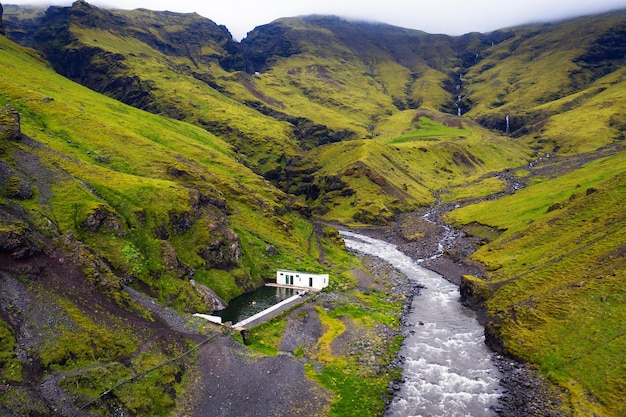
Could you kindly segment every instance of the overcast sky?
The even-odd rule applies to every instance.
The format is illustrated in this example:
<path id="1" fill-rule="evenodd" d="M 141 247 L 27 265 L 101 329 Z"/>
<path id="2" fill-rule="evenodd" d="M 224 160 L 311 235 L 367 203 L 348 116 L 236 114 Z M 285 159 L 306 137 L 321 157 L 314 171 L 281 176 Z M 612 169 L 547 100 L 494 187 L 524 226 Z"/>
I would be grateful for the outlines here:
<path id="1" fill-rule="evenodd" d="M 443 33 L 451 35 L 459 35 L 474 31 L 485 32 L 526 23 L 544 22 L 619 9 L 626 9 L 626 0 L 355 0 L 223 0 L 219 1 L 183 0 L 87 0 L 98 7 L 111 7 L 125 9 L 146 8 L 154 10 L 166 10 L 178 12 L 195 12 L 227 27 L 235 39 L 240 40 L 255 27 L 272 21 L 278 18 L 310 14 L 331 14 L 349 18 L 381 22 L 403 27 L 417 29 L 432 33 Z M 45 2 L 46 4 L 69 5 L 73 1 L 57 0 L 1 0 L 5 4 L 29 4 Z"/>

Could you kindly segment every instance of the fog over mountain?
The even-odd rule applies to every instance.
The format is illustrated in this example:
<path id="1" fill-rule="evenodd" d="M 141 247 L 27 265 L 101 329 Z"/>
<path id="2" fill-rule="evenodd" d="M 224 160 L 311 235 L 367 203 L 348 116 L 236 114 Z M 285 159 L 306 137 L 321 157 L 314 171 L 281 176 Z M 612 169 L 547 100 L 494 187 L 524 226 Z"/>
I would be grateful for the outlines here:
<path id="1" fill-rule="evenodd" d="M 128 1 L 112 0 L 92 1 L 95 6 L 125 9 L 142 8 L 180 12 L 195 12 L 227 27 L 236 39 L 240 40 L 254 27 L 268 23 L 278 18 L 310 14 L 330 14 L 348 18 L 382 22 L 403 27 L 421 30 L 431 33 L 443 33 L 451 35 L 459 35 L 471 32 L 485 32 L 526 23 L 549 22 L 567 18 L 625 8 L 626 0 L 599 0 L 592 2 L 585 0 L 556 0 L 552 1 L 530 0 L 523 2 L 508 0 L 503 1 L 489 0 L 446 0 L 434 2 L 401 0 L 373 1 L 366 2 L 353 0 L 338 2 L 327 0 L 280 1 L 260 0 L 243 0 L 224 2 L 198 2 L 190 0 L 132 0 Z M 14 0 L 7 3 L 20 5 L 38 3 L 61 5 L 70 5 L 72 1 L 61 1 L 43 2 L 39 0 Z"/>

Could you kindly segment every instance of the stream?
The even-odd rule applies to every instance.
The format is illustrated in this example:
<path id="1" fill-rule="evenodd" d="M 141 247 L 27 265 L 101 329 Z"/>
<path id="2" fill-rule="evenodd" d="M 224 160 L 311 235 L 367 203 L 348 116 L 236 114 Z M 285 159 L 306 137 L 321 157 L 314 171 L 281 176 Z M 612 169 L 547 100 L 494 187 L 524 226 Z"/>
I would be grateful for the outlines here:
<path id="1" fill-rule="evenodd" d="M 423 267 L 389 243 L 351 232 L 340 231 L 348 248 L 361 253 L 381 258 L 424 287 L 414 299 L 409 313 L 405 318 L 403 333 L 405 338 L 400 355 L 404 358 L 403 381 L 388 408 L 385 416 L 402 417 L 433 417 L 437 416 L 458 417 L 497 416 L 494 410 L 501 394 L 499 383 L 502 375 L 493 361 L 493 354 L 484 342 L 484 329 L 478 322 L 475 313 L 460 303 L 458 287 L 446 280 L 440 275 Z"/>

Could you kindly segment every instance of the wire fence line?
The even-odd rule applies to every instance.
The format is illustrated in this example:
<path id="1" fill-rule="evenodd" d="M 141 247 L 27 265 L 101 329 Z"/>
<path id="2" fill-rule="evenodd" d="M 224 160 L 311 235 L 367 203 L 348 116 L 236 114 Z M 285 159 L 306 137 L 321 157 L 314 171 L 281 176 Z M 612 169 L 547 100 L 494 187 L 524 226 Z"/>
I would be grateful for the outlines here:
<path id="1" fill-rule="evenodd" d="M 158 369 L 162 367 L 170 364 L 195 351 L 205 344 L 216 339 L 221 334 L 217 333 L 214 333 L 201 342 L 179 355 L 171 359 L 135 375 L 120 382 L 105 391 L 97 397 L 82 405 L 73 415 L 73 417 L 78 417 L 81 412 L 113 391 L 121 386 Z"/>

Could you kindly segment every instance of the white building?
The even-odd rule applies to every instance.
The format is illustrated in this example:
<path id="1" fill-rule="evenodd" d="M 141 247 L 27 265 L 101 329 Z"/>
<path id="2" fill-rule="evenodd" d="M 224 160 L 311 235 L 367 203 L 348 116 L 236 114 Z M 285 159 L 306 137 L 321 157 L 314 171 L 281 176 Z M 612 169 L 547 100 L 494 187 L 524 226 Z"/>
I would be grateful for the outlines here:
<path id="1" fill-rule="evenodd" d="M 327 287 L 329 283 L 329 274 L 318 274 L 296 271 L 282 270 L 278 270 L 276 277 L 276 284 L 281 286 L 301 288 L 311 288 L 317 290 Z"/>

